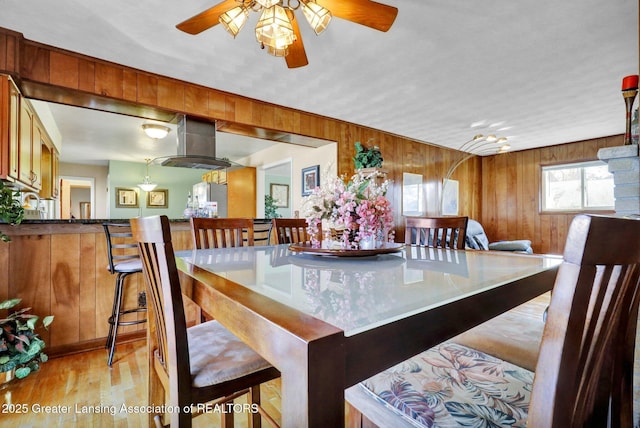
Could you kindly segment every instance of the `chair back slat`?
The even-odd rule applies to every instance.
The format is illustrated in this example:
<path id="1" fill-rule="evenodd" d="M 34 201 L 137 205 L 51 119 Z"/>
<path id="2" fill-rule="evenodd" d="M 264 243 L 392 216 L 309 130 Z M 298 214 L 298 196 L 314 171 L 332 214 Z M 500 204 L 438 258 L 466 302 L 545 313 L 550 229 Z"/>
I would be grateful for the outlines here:
<path id="1" fill-rule="evenodd" d="M 306 219 L 302 218 L 272 218 L 273 227 L 272 227 L 275 232 L 275 236 L 276 244 L 296 243 L 305 242 L 310 242 L 311 238 L 307 230 L 307 224 Z M 317 239 L 320 240 L 322 235 L 321 230 L 319 230 Z"/>
<path id="2" fill-rule="evenodd" d="M 191 382 L 189 353 L 186 322 L 179 279 L 171 237 L 169 219 L 165 216 L 155 216 L 150 217 L 130 219 L 134 239 L 138 242 L 148 294 L 152 303 L 150 308 L 155 325 L 158 349 L 152 351 L 160 356 L 161 363 L 167 371 L 171 383 L 182 389 L 190 388 Z M 188 399 L 189 393 L 169 394 L 171 401 L 177 397 L 184 397 Z M 183 403 L 170 403 L 174 405 L 187 405 L 189 401 Z"/>
<path id="3" fill-rule="evenodd" d="M 575 217 L 570 227 L 565 247 L 564 260 L 557 274 L 539 354 L 529 411 L 528 426 L 536 427 L 628 426 L 632 426 L 632 395 L 633 353 L 639 303 L 640 263 L 640 221 L 620 218 L 580 215 Z M 616 243 L 613 247 L 604 243 Z"/>
<path id="4" fill-rule="evenodd" d="M 107 254 L 109 265 L 109 269 L 112 274 L 116 272 L 116 265 L 120 263 L 135 261 L 140 259 L 137 243 L 133 239 L 130 223 L 109 223 L 103 223 L 103 228 L 105 232 L 107 247 Z"/>
<path id="5" fill-rule="evenodd" d="M 271 245 L 271 240 L 272 222 L 262 223 L 264 222 L 254 222 L 254 245 L 258 246 Z"/>
<path id="6" fill-rule="evenodd" d="M 405 244 L 454 249 L 463 249 L 465 244 L 465 239 L 468 217 L 449 216 L 445 217 L 405 217 Z"/>
<path id="7" fill-rule="evenodd" d="M 198 249 L 217 248 L 224 248 L 248 246 L 254 246 L 254 225 L 252 219 L 238 218 L 191 218 L 191 228 L 194 248 Z"/>

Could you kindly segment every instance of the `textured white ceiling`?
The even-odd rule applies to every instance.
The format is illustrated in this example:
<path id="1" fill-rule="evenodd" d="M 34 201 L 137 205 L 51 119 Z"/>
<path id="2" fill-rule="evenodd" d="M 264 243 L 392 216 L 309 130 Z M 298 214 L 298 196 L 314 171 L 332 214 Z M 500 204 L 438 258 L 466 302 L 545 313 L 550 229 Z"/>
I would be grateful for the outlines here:
<path id="1" fill-rule="evenodd" d="M 638 73 L 638 2 L 634 0 L 483 0 L 384 0 L 399 9 L 397 20 L 387 34 L 335 18 L 325 33 L 316 37 L 303 20 L 300 26 L 310 65 L 297 69 L 288 69 L 283 59 L 267 55 L 257 44 L 252 31 L 258 16 L 254 14 L 235 41 L 219 25 L 196 36 L 181 33 L 174 25 L 215 4 L 217 0 L 155 0 L 91 2 L 84 0 L 0 0 L 0 26 L 23 33 L 26 38 L 148 71 L 269 102 L 372 127 L 425 142 L 456 148 L 477 133 L 492 133 L 508 137 L 514 150 L 624 133 L 624 104 L 620 91 L 622 76 Z"/>

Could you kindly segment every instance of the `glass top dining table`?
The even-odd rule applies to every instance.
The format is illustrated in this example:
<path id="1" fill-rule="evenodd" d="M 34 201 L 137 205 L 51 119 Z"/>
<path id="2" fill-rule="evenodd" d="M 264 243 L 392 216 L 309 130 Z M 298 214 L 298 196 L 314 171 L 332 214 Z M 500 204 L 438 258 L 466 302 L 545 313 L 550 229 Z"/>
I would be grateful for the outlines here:
<path id="1" fill-rule="evenodd" d="M 293 251 L 286 245 L 184 251 L 176 253 L 177 264 L 182 273 L 183 292 L 282 372 L 282 426 L 342 426 L 344 422 L 344 389 L 395 364 L 545 292 L 552 288 L 556 271 L 562 260 L 559 256 L 527 255 L 504 252 L 438 249 L 425 247 L 406 246 L 393 253 L 361 257 L 349 257 Z"/>

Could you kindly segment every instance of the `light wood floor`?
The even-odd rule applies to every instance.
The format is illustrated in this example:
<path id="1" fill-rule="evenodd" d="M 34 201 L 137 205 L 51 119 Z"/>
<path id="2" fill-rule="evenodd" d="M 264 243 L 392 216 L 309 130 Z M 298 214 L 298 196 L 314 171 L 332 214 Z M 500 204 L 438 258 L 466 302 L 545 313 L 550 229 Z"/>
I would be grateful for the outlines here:
<path id="1" fill-rule="evenodd" d="M 53 359 L 41 365 L 41 369 L 24 379 L 11 381 L 8 385 L 0 386 L 0 426 L 25 427 L 147 427 L 147 414 L 120 411 L 122 406 L 145 406 L 147 402 L 146 359 L 145 341 L 138 341 L 133 343 L 118 345 L 112 369 L 107 367 L 107 350 L 99 350 Z M 261 391 L 262 405 L 279 424 L 281 416 L 280 379 L 264 384 Z M 209 413 L 194 418 L 194 427 L 220 427 L 219 414 Z M 238 414 L 235 421 L 236 427 L 248 427 L 248 420 Z M 246 403 L 243 396 L 235 403 Z M 92 407 L 93 413 L 83 413 Z M 263 422 L 263 427 L 269 427 L 269 423 Z"/>

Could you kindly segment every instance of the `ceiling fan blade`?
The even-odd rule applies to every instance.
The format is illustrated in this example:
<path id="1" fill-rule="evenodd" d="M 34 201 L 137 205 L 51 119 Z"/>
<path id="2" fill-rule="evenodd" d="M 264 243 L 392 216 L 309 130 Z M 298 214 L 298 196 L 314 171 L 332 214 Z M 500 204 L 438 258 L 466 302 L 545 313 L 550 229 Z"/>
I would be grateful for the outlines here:
<path id="1" fill-rule="evenodd" d="M 288 53 L 285 58 L 288 68 L 296 68 L 308 65 L 308 61 L 297 21 L 291 9 L 287 9 L 287 13 L 292 23 L 293 30 L 296 37 L 295 41 L 288 47 Z"/>
<path id="2" fill-rule="evenodd" d="M 389 30 L 397 15 L 398 9 L 394 7 L 369 0 L 316 0 L 317 3 L 329 10 L 333 16 L 385 32 Z"/>
<path id="3" fill-rule="evenodd" d="M 226 0 L 184 21 L 175 26 L 180 30 L 193 35 L 197 34 L 218 24 L 220 15 L 238 5 L 237 0 Z"/>

